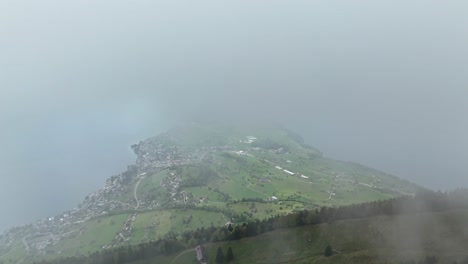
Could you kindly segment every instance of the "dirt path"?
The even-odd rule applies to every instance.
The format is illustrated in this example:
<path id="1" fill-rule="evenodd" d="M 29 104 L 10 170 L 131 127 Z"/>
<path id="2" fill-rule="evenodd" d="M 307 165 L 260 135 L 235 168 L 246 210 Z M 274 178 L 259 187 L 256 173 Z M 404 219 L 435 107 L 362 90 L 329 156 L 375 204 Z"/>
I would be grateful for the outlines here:
<path id="1" fill-rule="evenodd" d="M 63 237 L 72 233 L 79 231 L 83 229 L 83 227 L 79 229 L 75 229 L 59 235 L 61 237 Z"/>
<path id="2" fill-rule="evenodd" d="M 177 255 L 171 262 L 171 264 L 175 262 L 179 257 L 189 252 L 195 251 L 195 249 L 188 249 L 190 250 L 186 250 Z"/>
<path id="3" fill-rule="evenodd" d="M 34 234 L 29 234 L 27 235 L 22 238 L 22 242 L 24 246 L 27 253 L 29 253 L 30 249 L 30 248 L 26 240 L 29 237 L 33 235 Z M 50 232 L 48 233 L 40 234 L 36 234 L 39 235 L 50 236 L 50 235 L 54 236 L 54 234 Z M 24 259 L 25 258 L 21 259 L 18 263 L 21 263 Z M 65 234 L 67 234 L 78 230 L 74 230 L 72 231 L 71 231 Z"/>
<path id="4" fill-rule="evenodd" d="M 264 193 L 260 191 L 258 191 L 250 187 L 252 184 L 250 181 L 248 181 L 249 183 L 246 187 L 251 190 L 255 192 L 263 195 L 267 197 L 267 198 L 271 197 L 265 193 Z"/>

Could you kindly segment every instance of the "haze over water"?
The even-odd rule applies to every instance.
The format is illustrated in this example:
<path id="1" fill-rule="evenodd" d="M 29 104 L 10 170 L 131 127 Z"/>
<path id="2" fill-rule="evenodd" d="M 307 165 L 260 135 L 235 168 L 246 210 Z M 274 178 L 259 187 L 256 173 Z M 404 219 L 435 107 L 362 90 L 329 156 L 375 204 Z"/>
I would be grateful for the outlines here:
<path id="1" fill-rule="evenodd" d="M 123 171 L 135 159 L 128 146 L 138 141 L 157 134 L 176 124 L 203 120 L 279 122 L 302 135 L 308 143 L 318 148 L 330 157 L 357 162 L 397 175 L 433 189 L 468 187 L 467 151 L 468 105 L 468 22 L 466 1 L 237 1 L 233 3 L 214 1 L 173 1 L 166 3 L 151 1 L 21 1 L 0 1 L 0 210 L 5 214 L 0 220 L 0 229 L 52 215 L 76 206 L 85 195 L 101 187 L 107 177 Z"/>

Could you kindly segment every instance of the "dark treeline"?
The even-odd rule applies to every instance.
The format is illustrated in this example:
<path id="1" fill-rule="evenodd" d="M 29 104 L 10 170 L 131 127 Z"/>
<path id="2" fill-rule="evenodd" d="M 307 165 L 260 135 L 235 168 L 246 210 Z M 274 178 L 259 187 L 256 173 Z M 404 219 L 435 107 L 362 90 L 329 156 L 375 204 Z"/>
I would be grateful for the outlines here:
<path id="1" fill-rule="evenodd" d="M 111 264 L 130 263 L 134 261 L 148 259 L 161 255 L 169 255 L 188 248 L 205 243 L 239 239 L 257 235 L 278 229 L 306 225 L 311 225 L 325 223 L 330 223 L 334 221 L 357 218 L 363 218 L 380 215 L 407 214 L 422 212 L 434 212 L 468 208 L 468 189 L 459 189 L 447 193 L 428 191 L 421 192 L 414 196 L 405 196 L 392 199 L 333 208 L 328 206 L 313 210 L 304 210 L 286 215 L 277 215 L 268 219 L 242 222 L 221 227 L 201 228 L 179 234 L 169 233 L 162 239 L 141 244 L 124 246 L 114 249 L 96 252 L 88 256 L 61 258 L 53 261 L 45 261 L 33 262 L 39 264 L 56 264 L 60 263 L 79 264 L 95 263 L 100 264 Z"/>

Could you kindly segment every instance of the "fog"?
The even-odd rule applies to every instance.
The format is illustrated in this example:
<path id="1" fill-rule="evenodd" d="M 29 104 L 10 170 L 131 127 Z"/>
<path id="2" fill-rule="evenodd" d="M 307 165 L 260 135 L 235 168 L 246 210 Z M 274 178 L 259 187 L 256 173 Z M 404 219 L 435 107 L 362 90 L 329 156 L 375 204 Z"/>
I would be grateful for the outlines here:
<path id="1" fill-rule="evenodd" d="M 129 149 L 131 144 L 181 123 L 204 120 L 235 122 L 244 120 L 280 123 L 302 135 L 306 141 L 331 157 L 358 162 L 396 175 L 433 189 L 468 187 L 467 151 L 468 105 L 468 3 L 464 1 L 232 1 L 51 1 L 0 1 L 0 209 L 2 213 L 0 228 L 26 223 L 75 207 L 85 195 L 102 186 L 106 178 L 122 171 L 135 159 Z"/>

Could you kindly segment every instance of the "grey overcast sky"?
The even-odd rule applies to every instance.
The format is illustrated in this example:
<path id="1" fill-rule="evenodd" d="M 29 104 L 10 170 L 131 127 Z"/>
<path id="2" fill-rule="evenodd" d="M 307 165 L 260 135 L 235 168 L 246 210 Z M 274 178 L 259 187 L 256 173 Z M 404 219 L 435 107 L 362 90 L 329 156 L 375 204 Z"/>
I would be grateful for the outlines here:
<path id="1" fill-rule="evenodd" d="M 165 130 L 174 124 L 196 120 L 265 120 L 283 124 L 303 135 L 307 142 L 332 157 L 363 163 L 434 189 L 468 187 L 468 136 L 468 1 L 413 0 L 273 1 L 211 1 L 29 0 L 0 0 L 0 212 L 0 229 L 25 223 L 75 207 L 85 195 L 102 186 L 106 178 L 122 171 L 133 161 L 130 144 Z"/>

